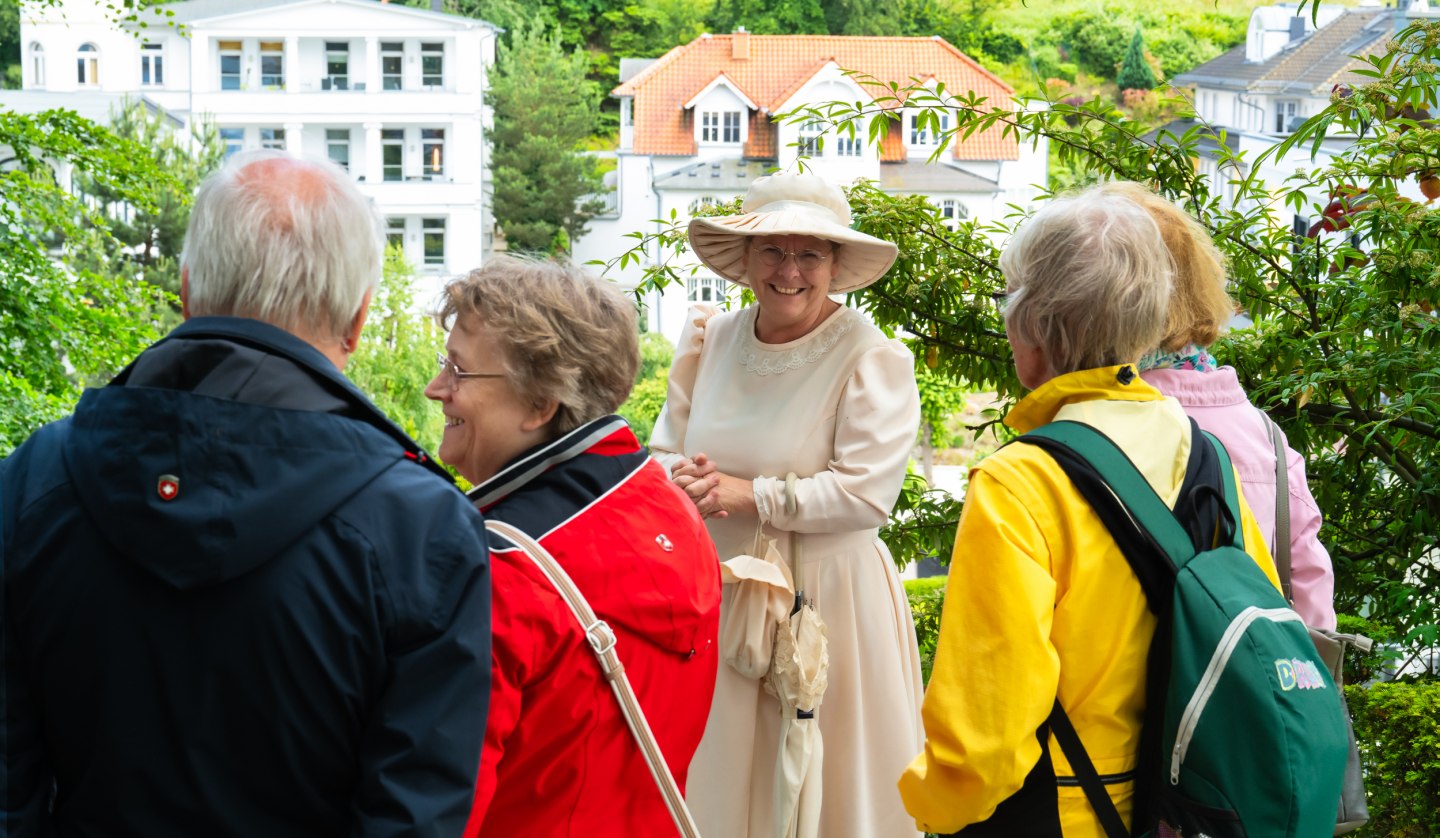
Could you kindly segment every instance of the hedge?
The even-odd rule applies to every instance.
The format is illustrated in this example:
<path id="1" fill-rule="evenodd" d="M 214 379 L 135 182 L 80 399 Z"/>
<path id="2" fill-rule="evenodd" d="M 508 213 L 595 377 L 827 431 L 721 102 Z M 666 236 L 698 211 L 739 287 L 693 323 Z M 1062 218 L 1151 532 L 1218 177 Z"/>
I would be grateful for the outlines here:
<path id="1" fill-rule="evenodd" d="M 1365 774 L 1372 822 L 1353 834 L 1357 838 L 1433 838 L 1440 835 L 1440 681 L 1388 682 L 1345 687 Z M 923 671 L 927 684 L 933 661 L 945 591 L 943 576 L 905 582 L 915 624 Z M 1347 677 L 1366 676 L 1376 667 L 1373 660 L 1350 661 Z M 1344 629 L 1371 628 L 1352 620 L 1344 622 Z"/>

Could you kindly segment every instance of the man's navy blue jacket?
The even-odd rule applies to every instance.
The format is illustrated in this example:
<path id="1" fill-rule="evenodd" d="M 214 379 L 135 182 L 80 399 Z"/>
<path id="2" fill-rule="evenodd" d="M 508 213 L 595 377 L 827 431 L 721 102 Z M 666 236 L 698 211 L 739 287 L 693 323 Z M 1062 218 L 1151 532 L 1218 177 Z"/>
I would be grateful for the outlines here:
<path id="1" fill-rule="evenodd" d="M 0 556 L 3 560 L 3 681 L 0 685 L 0 835 L 121 836 L 452 836 L 460 834 L 469 811 L 485 724 L 490 663 L 488 562 L 482 520 L 444 473 L 311 346 L 272 326 L 238 318 L 195 318 L 146 351 L 109 386 L 85 392 L 73 416 L 40 429 L 0 466 Z"/>

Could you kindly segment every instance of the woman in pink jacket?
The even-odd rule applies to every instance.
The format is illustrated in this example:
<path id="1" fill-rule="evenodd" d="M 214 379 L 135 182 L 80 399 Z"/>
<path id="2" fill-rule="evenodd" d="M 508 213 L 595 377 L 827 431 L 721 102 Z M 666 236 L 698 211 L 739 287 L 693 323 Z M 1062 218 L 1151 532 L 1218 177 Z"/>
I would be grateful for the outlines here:
<path id="1" fill-rule="evenodd" d="M 1274 553 L 1277 490 L 1275 449 L 1270 436 L 1268 419 L 1250 403 L 1232 366 L 1222 366 L 1206 351 L 1234 315 L 1235 307 L 1227 292 L 1223 258 L 1205 229 L 1191 216 L 1139 183 L 1117 181 L 1104 188 L 1124 195 L 1144 207 L 1156 221 L 1175 263 L 1174 288 L 1167 332 L 1158 349 L 1140 360 L 1141 377 L 1164 394 L 1175 398 L 1203 429 L 1217 436 L 1226 447 L 1242 482 L 1242 490 Z M 1309 625 L 1334 630 L 1336 623 L 1333 599 L 1334 576 L 1329 555 L 1318 539 L 1322 516 L 1307 485 L 1304 457 L 1286 446 L 1293 606 Z"/>

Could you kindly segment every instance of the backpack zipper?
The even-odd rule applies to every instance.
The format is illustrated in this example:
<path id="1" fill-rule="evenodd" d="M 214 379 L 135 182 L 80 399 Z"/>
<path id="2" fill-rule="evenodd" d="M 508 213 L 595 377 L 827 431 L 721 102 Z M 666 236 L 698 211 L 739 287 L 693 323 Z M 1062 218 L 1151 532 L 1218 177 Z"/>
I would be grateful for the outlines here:
<path id="1" fill-rule="evenodd" d="M 1257 606 L 1248 606 L 1227 627 L 1182 715 L 1172 755 L 1170 778 L 1172 785 L 1178 785 L 1181 766 L 1201 715 L 1218 684 L 1228 662 L 1250 625 L 1259 619 L 1268 619 L 1274 622 L 1303 621 L 1299 614 L 1288 608 L 1263 609 Z"/>

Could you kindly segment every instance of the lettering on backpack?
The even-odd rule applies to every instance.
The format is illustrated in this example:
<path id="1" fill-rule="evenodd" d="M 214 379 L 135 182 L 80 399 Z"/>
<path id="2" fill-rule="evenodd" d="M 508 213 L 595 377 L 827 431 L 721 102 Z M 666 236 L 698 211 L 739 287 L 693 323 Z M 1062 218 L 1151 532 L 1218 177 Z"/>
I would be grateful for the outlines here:
<path id="1" fill-rule="evenodd" d="M 1286 692 L 1296 689 L 1306 690 L 1319 689 L 1325 689 L 1327 686 L 1317 665 L 1311 661 L 1295 658 L 1290 659 L 1277 659 L 1274 664 L 1279 680 L 1281 690 Z"/>

